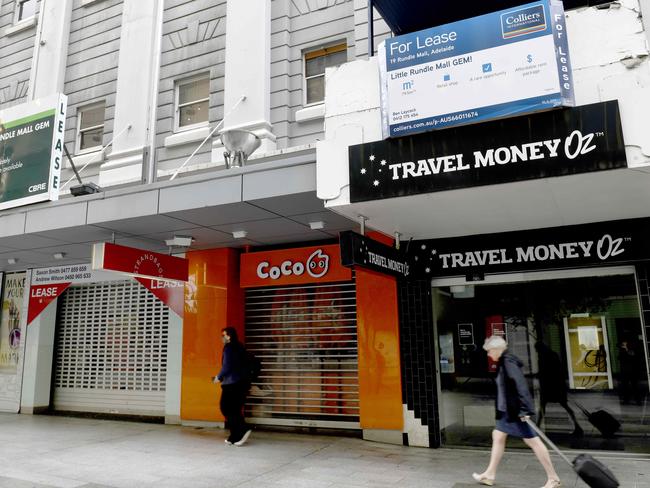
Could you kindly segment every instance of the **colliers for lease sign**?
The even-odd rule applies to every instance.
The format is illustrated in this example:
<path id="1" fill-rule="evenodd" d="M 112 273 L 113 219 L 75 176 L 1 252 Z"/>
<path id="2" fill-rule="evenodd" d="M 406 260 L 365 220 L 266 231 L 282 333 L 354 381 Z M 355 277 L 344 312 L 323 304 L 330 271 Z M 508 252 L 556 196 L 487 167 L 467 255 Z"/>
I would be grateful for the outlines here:
<path id="1" fill-rule="evenodd" d="M 516 7 L 388 39 L 380 45 L 380 62 L 384 137 L 395 137 L 452 126 L 477 122 L 574 104 L 573 89 L 563 6 L 560 0 L 542 0 Z"/>
<path id="2" fill-rule="evenodd" d="M 48 200 L 58 200 L 64 138 L 67 97 L 61 93 L 40 100 L 0 110 L 0 210 Z"/>

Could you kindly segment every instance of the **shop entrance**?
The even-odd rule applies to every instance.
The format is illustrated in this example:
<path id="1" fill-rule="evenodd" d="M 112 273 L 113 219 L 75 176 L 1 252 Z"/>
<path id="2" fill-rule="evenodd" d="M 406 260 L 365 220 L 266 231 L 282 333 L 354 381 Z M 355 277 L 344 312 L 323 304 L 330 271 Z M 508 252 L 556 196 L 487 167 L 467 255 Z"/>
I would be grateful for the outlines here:
<path id="1" fill-rule="evenodd" d="M 165 401 L 170 309 L 136 281 L 124 281 L 91 283 L 72 286 L 62 295 L 58 313 L 55 347 L 53 406 L 56 411 L 94 412 L 118 415 L 136 415 L 162 417 L 165 411 Z"/>
<path id="2" fill-rule="evenodd" d="M 542 425 L 552 439 L 563 447 L 585 450 L 596 449 L 650 453 L 650 419 L 648 415 L 648 368 L 646 340 L 641 318 L 634 269 L 630 267 L 506 275 L 502 277 L 489 277 L 489 281 L 473 284 L 457 279 L 436 280 L 433 284 L 434 325 L 438 344 L 440 422 L 442 442 L 447 445 L 474 446 L 490 446 L 490 434 L 494 425 L 495 365 L 490 362 L 481 347 L 486 337 L 495 334 L 503 335 L 509 343 L 509 349 L 521 359 Z M 621 423 L 617 432 L 602 432 L 589 417 L 602 409 Z"/>
<path id="3" fill-rule="evenodd" d="M 359 429 L 358 361 L 355 282 L 313 284 L 300 286 L 256 288 L 246 290 L 246 345 L 262 362 L 262 371 L 248 399 L 246 413 L 252 423 L 264 424 Z"/>

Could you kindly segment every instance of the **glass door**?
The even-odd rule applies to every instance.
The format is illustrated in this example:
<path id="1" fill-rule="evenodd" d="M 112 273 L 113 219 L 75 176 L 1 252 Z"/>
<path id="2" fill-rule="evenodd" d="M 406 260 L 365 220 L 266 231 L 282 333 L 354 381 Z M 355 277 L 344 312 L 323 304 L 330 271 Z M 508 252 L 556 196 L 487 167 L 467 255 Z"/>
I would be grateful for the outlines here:
<path id="1" fill-rule="evenodd" d="M 440 385 L 440 407 L 442 438 L 445 445 L 489 446 L 494 425 L 496 364 L 489 360 L 482 348 L 485 337 L 501 334 L 509 344 L 509 350 L 519 358 L 535 401 L 538 419 L 551 438 L 564 447 L 580 449 L 600 449 L 650 453 L 650 420 L 647 414 L 648 389 L 647 358 L 634 274 L 554 278 L 546 273 L 545 278 L 510 283 L 454 284 L 434 283 L 433 293 L 434 325 L 438 341 Z"/>

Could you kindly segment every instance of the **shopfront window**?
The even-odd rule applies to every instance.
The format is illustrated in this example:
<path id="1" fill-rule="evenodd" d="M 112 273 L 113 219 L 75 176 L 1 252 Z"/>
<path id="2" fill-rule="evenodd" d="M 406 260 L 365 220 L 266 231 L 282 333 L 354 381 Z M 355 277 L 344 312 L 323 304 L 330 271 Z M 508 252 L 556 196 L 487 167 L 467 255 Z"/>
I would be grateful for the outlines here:
<path id="1" fill-rule="evenodd" d="M 551 438 L 564 447 L 584 450 L 601 449 L 616 451 L 650 452 L 650 426 L 645 415 L 649 396 L 647 356 L 634 274 L 541 280 L 515 283 L 433 287 L 435 325 L 438 339 L 441 386 L 440 410 L 443 442 L 449 445 L 489 446 L 491 441 L 490 433 L 494 425 L 495 364 L 490 361 L 481 347 L 486 336 L 497 334 L 505 336 L 511 351 L 520 358 L 534 396 L 539 421 Z"/>

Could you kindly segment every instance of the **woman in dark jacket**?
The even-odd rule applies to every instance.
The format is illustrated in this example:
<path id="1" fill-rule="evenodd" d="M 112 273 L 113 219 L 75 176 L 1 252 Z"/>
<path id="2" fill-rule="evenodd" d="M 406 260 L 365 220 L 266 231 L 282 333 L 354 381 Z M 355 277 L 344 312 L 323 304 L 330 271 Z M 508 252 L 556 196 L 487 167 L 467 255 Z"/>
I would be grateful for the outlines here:
<path id="1" fill-rule="evenodd" d="M 488 468 L 481 474 L 474 473 L 473 477 L 478 483 L 490 486 L 494 484 L 497 468 L 503 455 L 508 435 L 520 438 L 532 449 L 545 470 L 547 477 L 547 481 L 543 488 L 556 488 L 562 485 L 552 464 L 548 450 L 544 444 L 526 422 L 534 413 L 534 404 L 528 386 L 521 369 L 522 363 L 517 357 L 507 351 L 507 343 L 501 336 L 490 336 L 485 342 L 483 347 L 491 359 L 498 362 L 498 366 L 496 382 L 497 386 L 496 409 L 496 426 L 492 434 L 492 448 L 490 462 Z"/>
<path id="2" fill-rule="evenodd" d="M 250 385 L 247 354 L 243 345 L 238 339 L 237 331 L 232 327 L 222 328 L 222 340 L 224 344 L 222 356 L 222 367 L 214 382 L 221 382 L 222 393 L 220 403 L 220 409 L 225 418 L 225 427 L 230 430 L 230 436 L 225 440 L 225 444 L 240 446 L 246 442 L 251 432 L 244 419 L 243 408 Z"/>

